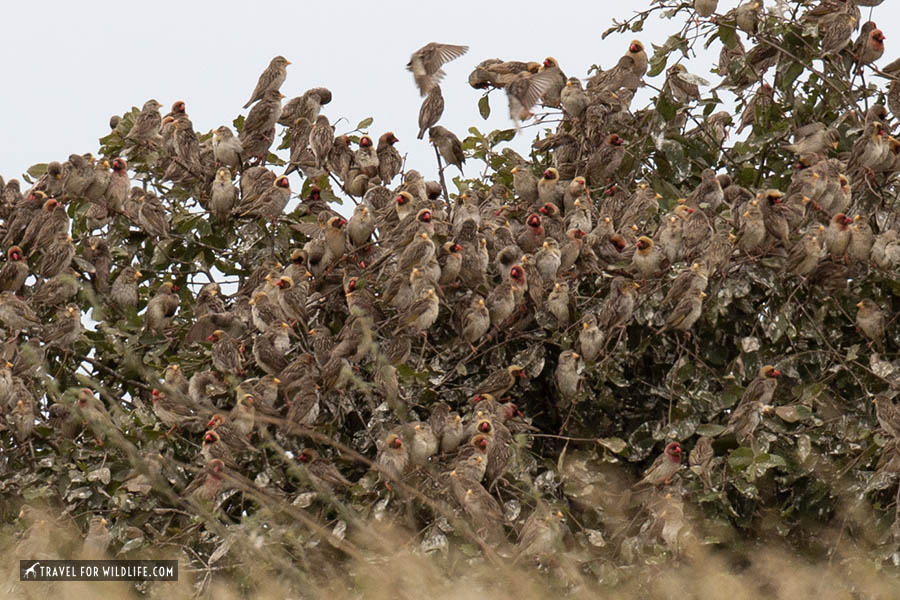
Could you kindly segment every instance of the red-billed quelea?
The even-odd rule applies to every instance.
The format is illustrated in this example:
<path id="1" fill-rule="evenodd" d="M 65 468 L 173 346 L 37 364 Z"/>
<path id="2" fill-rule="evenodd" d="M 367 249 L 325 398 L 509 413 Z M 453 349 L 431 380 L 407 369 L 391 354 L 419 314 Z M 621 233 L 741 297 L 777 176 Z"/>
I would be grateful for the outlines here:
<path id="1" fill-rule="evenodd" d="M 278 91 L 286 78 L 286 67 L 292 63 L 282 56 L 277 56 L 272 59 L 267 67 L 260 76 L 250 99 L 243 107 L 245 109 L 255 102 L 262 99 L 267 92 L 274 91 Z"/>
<path id="2" fill-rule="evenodd" d="M 879 305 L 869 298 L 865 298 L 856 304 L 858 309 L 856 317 L 856 325 L 865 337 L 874 342 L 879 352 L 884 352 L 885 322 L 885 316 Z"/>
<path id="3" fill-rule="evenodd" d="M 212 142 L 214 159 L 218 165 L 227 167 L 233 171 L 240 170 L 242 163 L 241 158 L 244 152 L 241 142 L 233 133 L 229 127 L 223 125 L 217 128 L 214 132 L 213 143 Z"/>
<path id="4" fill-rule="evenodd" d="M 667 444 L 663 452 L 651 465 L 646 471 L 643 479 L 635 486 L 646 485 L 658 486 L 670 483 L 671 479 L 678 471 L 681 467 L 682 461 L 682 449 L 679 443 L 674 441 Z"/>
<path id="5" fill-rule="evenodd" d="M 462 56 L 468 51 L 468 46 L 445 44 L 432 42 L 427 44 L 413 53 L 407 65 L 407 69 L 413 74 L 415 82 L 422 96 L 426 96 L 433 88 L 439 84 L 445 74 L 441 68 L 444 64 Z"/>
<path id="6" fill-rule="evenodd" d="M 442 126 L 436 125 L 429 128 L 429 137 L 431 142 L 436 146 L 442 157 L 447 163 L 456 166 L 462 174 L 462 167 L 465 162 L 465 155 L 462 149 L 461 143 L 457 136 L 451 131 Z"/>
<path id="7" fill-rule="evenodd" d="M 695 291 L 682 299 L 676 306 L 668 316 L 664 325 L 657 333 L 658 335 L 670 330 L 688 331 L 696 322 L 701 316 L 703 298 L 707 295 L 702 291 Z"/>
<path id="8" fill-rule="evenodd" d="M 533 75 L 527 72 L 519 73 L 516 79 L 511 82 L 506 88 L 508 99 L 510 116 L 518 128 L 519 121 L 523 121 L 533 116 L 531 110 L 553 85 L 557 78 L 558 71 L 546 70 Z"/>
<path id="9" fill-rule="evenodd" d="M 29 270 L 27 262 L 22 250 L 19 246 L 13 245 L 7 251 L 7 260 L 0 272 L 0 292 L 5 291 L 10 291 L 16 294 L 22 287 L 29 274 Z"/>
<path id="10" fill-rule="evenodd" d="M 398 150 L 393 145 L 400 140 L 391 132 L 386 132 L 380 136 L 376 150 L 378 176 L 381 178 L 383 184 L 388 185 L 401 170 L 403 160 Z"/>
<path id="11" fill-rule="evenodd" d="M 440 119 L 443 113 L 444 107 L 444 99 L 439 85 L 434 85 L 428 93 L 420 108 L 418 119 L 419 131 L 417 135 L 417 139 L 422 139 L 426 130 L 435 125 Z"/>

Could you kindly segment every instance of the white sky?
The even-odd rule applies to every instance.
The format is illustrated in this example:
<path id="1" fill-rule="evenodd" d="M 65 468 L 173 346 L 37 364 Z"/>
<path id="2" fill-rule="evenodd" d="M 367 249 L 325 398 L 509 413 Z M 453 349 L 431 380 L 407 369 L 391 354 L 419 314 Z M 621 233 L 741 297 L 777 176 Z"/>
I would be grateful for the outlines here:
<path id="1" fill-rule="evenodd" d="M 448 75 L 442 87 L 447 106 L 441 123 L 464 138 L 470 125 L 486 131 L 511 127 L 504 93 L 492 93 L 492 118 L 484 123 L 476 110 L 480 92 L 469 87 L 466 80 L 474 65 L 486 58 L 538 60 L 554 55 L 567 75 L 585 77 L 590 64 L 612 67 L 632 37 L 661 44 L 683 21 L 650 22 L 643 33 L 599 38 L 614 17 L 625 18 L 651 4 L 649 0 L 525 2 L 513 3 L 465 0 L 450 2 L 360 2 L 353 0 L 326 2 L 196 2 L 167 0 L 153 3 L 91 2 L 14 3 L 4 7 L 4 27 L 0 39 L 0 53 L 4 58 L 4 88 L 0 102 L 0 173 L 7 179 L 19 176 L 29 165 L 98 149 L 97 139 L 108 132 L 108 118 L 156 97 L 167 110 L 174 100 L 183 99 L 197 131 L 205 132 L 236 117 L 270 58 L 280 53 L 292 61 L 282 92 L 289 98 L 315 86 L 330 87 L 335 98 L 324 111 L 332 121 L 345 116 L 337 130 L 349 130 L 368 115 L 376 119 L 369 131 L 375 137 L 390 129 L 399 137 L 398 150 L 409 155 L 407 167 L 421 169 L 428 179 L 434 177 L 434 154 L 426 140 L 415 140 L 420 97 L 405 66 L 412 51 L 430 41 L 470 45 L 470 53 L 444 67 Z M 877 8 L 873 18 L 885 25 L 900 14 L 900 8 Z M 885 27 L 888 40 L 883 64 L 897 57 L 891 28 Z M 689 61 L 689 70 L 710 79 L 701 62 Z M 720 13 L 737 4 L 737 0 L 720 0 Z M 664 73 L 650 83 L 661 85 Z M 717 58 L 719 43 L 711 48 Z"/>

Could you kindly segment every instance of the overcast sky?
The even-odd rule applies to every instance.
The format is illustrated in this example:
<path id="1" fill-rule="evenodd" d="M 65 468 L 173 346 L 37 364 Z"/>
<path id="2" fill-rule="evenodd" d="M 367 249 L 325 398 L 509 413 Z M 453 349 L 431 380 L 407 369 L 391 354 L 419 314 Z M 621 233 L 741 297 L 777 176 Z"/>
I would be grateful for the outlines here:
<path id="1" fill-rule="evenodd" d="M 422 170 L 428 178 L 434 177 L 434 155 L 426 141 L 415 140 L 420 98 L 405 65 L 412 51 L 430 41 L 470 45 L 470 53 L 447 65 L 443 93 L 447 104 L 441 123 L 464 138 L 469 125 L 485 130 L 511 127 L 504 94 L 495 91 L 491 96 L 493 113 L 489 122 L 483 122 L 476 109 L 480 92 L 469 87 L 466 78 L 476 64 L 486 58 L 537 60 L 553 55 L 567 74 L 584 78 L 591 64 L 612 67 L 632 37 L 661 44 L 683 21 L 651 21 L 641 34 L 600 36 L 614 18 L 624 19 L 650 4 L 649 0 L 529 2 L 514 3 L 464 0 L 449 2 L 269 2 L 271 3 L 163 1 L 148 3 L 33 2 L 4 5 L 5 26 L 0 37 L 0 53 L 4 58 L 4 86 L 0 116 L 0 175 L 17 178 L 31 164 L 63 159 L 72 152 L 97 151 L 97 139 L 108 132 L 108 118 L 156 97 L 167 110 L 174 100 L 184 100 L 197 131 L 205 132 L 240 115 L 258 77 L 273 56 L 280 53 L 292 61 L 282 92 L 289 98 L 317 85 L 331 88 L 335 100 L 324 110 L 332 121 L 344 116 L 337 131 L 351 130 L 363 117 L 374 116 L 373 136 L 391 129 L 400 140 L 398 150 L 409 155 L 408 166 Z M 900 8 L 877 8 L 873 18 L 885 24 L 900 14 Z M 891 29 L 886 26 L 887 48 L 882 63 L 897 58 Z M 703 62 L 687 62 L 690 71 L 706 76 Z M 720 13 L 737 4 L 736 0 L 720 0 Z M 662 76 L 650 82 L 661 85 Z"/>

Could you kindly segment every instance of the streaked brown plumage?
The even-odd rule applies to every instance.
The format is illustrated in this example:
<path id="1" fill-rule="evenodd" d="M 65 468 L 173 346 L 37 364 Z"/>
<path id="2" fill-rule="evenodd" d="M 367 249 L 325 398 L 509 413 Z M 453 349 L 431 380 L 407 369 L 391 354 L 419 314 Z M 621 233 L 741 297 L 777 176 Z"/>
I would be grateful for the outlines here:
<path id="1" fill-rule="evenodd" d="M 286 78 L 286 67 L 292 63 L 282 56 L 277 56 L 272 59 L 267 67 L 260 76 L 250 99 L 243 107 L 245 109 L 255 102 L 262 99 L 267 92 L 272 91 L 278 91 Z"/>
<path id="2" fill-rule="evenodd" d="M 413 74 L 415 82 L 423 98 L 441 81 L 445 74 L 441 68 L 442 65 L 464 55 L 468 50 L 468 46 L 445 44 L 433 42 L 427 44 L 413 53 L 407 65 L 407 69 Z"/>
<path id="3" fill-rule="evenodd" d="M 443 113 L 444 107 L 444 99 L 439 85 L 434 85 L 428 93 L 420 108 L 418 119 L 419 131 L 417 135 L 417 139 L 422 139 L 426 130 L 435 125 L 440 119 Z"/>

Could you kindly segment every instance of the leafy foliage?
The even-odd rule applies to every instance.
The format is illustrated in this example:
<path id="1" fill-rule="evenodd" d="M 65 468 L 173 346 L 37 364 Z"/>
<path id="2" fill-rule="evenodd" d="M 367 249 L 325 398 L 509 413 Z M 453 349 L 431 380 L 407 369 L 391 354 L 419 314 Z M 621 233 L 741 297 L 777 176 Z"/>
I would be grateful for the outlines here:
<path id="1" fill-rule="evenodd" d="M 846 563 L 846 573 L 893 568 L 898 551 L 897 440 L 879 424 L 872 399 L 892 396 L 900 383 L 897 261 L 823 251 L 807 273 L 792 268 L 796 250 L 839 212 L 871 227 L 877 245 L 898 229 L 897 142 L 872 124 L 889 120 L 898 81 L 883 89 L 871 76 L 893 77 L 868 65 L 857 68 L 852 47 L 823 60 L 820 42 L 828 23 L 808 17 L 809 2 L 794 0 L 748 18 L 740 9 L 702 21 L 686 3 L 660 1 L 603 34 L 637 32 L 654 12 L 684 26 L 651 51 L 645 77 L 668 76 L 644 109 L 629 106 L 636 89 L 588 87 L 589 107 L 577 116 L 548 106 L 527 159 L 505 145 L 528 129 L 470 130 L 461 148 L 478 166 L 451 180 L 457 191 L 448 199 L 439 157 L 440 192 L 420 192 L 420 174 L 407 172 L 399 189 L 359 169 L 340 173 L 294 157 L 295 124 L 281 132 L 279 151 L 262 153 L 268 166 L 298 166 L 304 178 L 299 197 L 277 218 L 212 214 L 213 134 L 197 135 L 199 162 L 187 165 L 167 141 L 141 146 L 128 137 L 142 110 L 127 111 L 100 142 L 97 164 L 127 155 L 133 189 L 128 203 L 100 219 L 93 210 L 107 196 L 52 191 L 73 177 L 72 159 L 63 166 L 62 184 L 54 183 L 50 162 L 28 169 L 34 188 L 17 198 L 10 183 L 3 194 L 3 226 L 8 235 L 19 209 L 39 191 L 62 200 L 78 250 L 71 265 L 81 275 L 76 304 L 89 326 L 68 346 L 46 342 L 65 304 L 35 307 L 45 327 L 17 327 L 6 317 L 5 359 L 0 510 L 21 558 L 72 556 L 94 515 L 108 521 L 110 555 L 144 558 L 167 546 L 203 572 L 196 591 L 211 593 L 210 579 L 222 578 L 252 596 L 262 575 L 293 594 L 311 584 L 365 588 L 365 575 L 347 576 L 345 566 L 376 563 L 410 544 L 457 578 L 485 560 L 490 565 L 540 564 L 547 585 L 576 594 L 598 588 L 653 586 L 660 566 L 711 555 L 733 564 L 754 564 L 754 549 L 771 544 L 814 562 Z M 415 443 L 410 424 L 427 422 L 440 401 L 477 425 L 472 399 L 483 379 L 512 365 L 526 373 L 496 400 L 513 400 L 524 416 L 508 420 L 510 461 L 501 478 L 483 488 L 502 508 L 498 536 L 451 490 L 456 455 L 444 452 L 393 477 L 381 460 L 391 432 Z M 559 246 L 575 245 L 573 264 L 546 281 L 533 269 L 514 313 L 471 344 L 461 337 L 460 320 L 477 297 L 489 299 L 510 273 L 496 258 L 544 202 L 556 202 L 571 225 L 570 181 L 586 175 L 590 225 L 583 240 L 560 222 Z M 422 223 L 398 223 L 394 199 L 400 190 L 412 194 L 415 209 L 431 210 L 434 247 L 458 241 L 464 253 L 486 247 L 492 261 L 471 286 L 459 278 L 432 287 L 440 298 L 438 318 L 417 332 L 413 300 L 391 301 L 410 280 L 401 258 Z M 270 374 L 284 379 L 266 411 L 257 396 L 250 445 L 217 476 L 201 452 L 210 413 L 233 411 L 251 379 Z M 257 290 L 279 297 L 275 284 L 284 271 L 309 292 L 301 315 L 289 318 L 289 348 L 282 356 L 303 374 L 266 366 L 253 349 L 270 329 L 256 324 Z M 349 199 L 379 215 L 373 243 L 343 242 L 344 254 L 313 257 L 327 242 L 329 208 Z M 675 280 L 696 264 L 708 273 L 700 317 L 684 332 L 671 319 L 684 301 L 664 302 Z M 781 371 L 773 396 L 750 432 L 734 427 L 733 415 L 764 364 Z M 692 454 L 702 438 L 714 453 L 649 486 L 632 487 L 672 440 Z M 124 307 L 101 282 L 91 237 L 104 239 L 111 255 L 113 286 L 129 265 L 140 272 L 137 305 Z M 739 58 L 719 61 L 716 86 L 696 95 L 673 90 L 707 82 L 672 67 L 707 49 L 738 52 Z M 566 515 L 557 540 L 533 555 L 515 542 L 549 507 Z M 577 392 L 564 391 L 565 351 L 585 352 L 583 333 L 593 319 L 607 325 L 595 360 L 576 359 Z M 149 305 L 163 282 L 175 283 L 179 308 L 161 329 L 149 324 Z M 797 129 L 815 122 L 837 131 L 835 141 L 798 154 L 788 144 Z M 212 328 L 195 338 L 203 316 L 197 293 L 209 282 L 220 283 L 225 301 Z M 861 299 L 872 299 L 887 319 L 882 341 L 855 326 Z M 633 260 L 638 236 L 647 234 L 670 258 L 644 274 Z M 211 374 L 209 408 L 165 374 L 174 365 L 187 378 Z M 815 187 L 807 173 L 819 168 L 823 180 L 845 175 L 852 194 L 842 211 L 828 210 L 840 193 Z M 26 247 L 30 275 L 22 294 L 30 303 L 48 282 L 38 275 L 47 247 Z M 230 370 L 216 365 L 214 328 L 235 337 L 241 364 Z M 352 485 L 325 484 L 299 457 L 313 448 Z M 617 322 L 609 316 L 621 280 L 638 283 L 633 311 Z M 191 411 L 171 427 L 154 407 L 156 389 Z M 153 232 L 140 210 L 150 196 L 162 202 L 168 232 Z M 663 233 L 673 221 L 685 237 L 695 215 L 704 223 L 697 239 L 670 245 Z M 194 480 L 220 482 L 208 504 L 184 490 Z M 518 178 L 523 171 L 543 180 L 553 167 L 563 182 L 531 189 Z M 747 248 L 754 209 L 766 223 L 765 240 Z M 35 542 L 49 521 L 72 536 L 42 545 Z M 773 223 L 787 205 L 799 207 L 784 237 Z M 31 398 L 33 431 L 26 431 L 16 399 Z M 84 387 L 98 395 L 104 418 L 80 403 Z M 512 257 L 513 264 L 537 264 L 539 245 Z M 374 122 L 366 117 L 347 136 L 358 144 Z M 307 400 L 319 411 L 307 420 L 290 416 Z M 703 191 L 705 169 L 719 173 L 711 195 Z M 606 154 L 611 134 L 623 141 L 621 155 Z M 489 91 L 476 100 L 483 119 L 490 114 Z M 241 133 L 247 121 L 241 115 L 232 124 Z M 642 197 L 651 210 L 633 214 Z M 736 96 L 737 112 L 721 96 Z"/>

